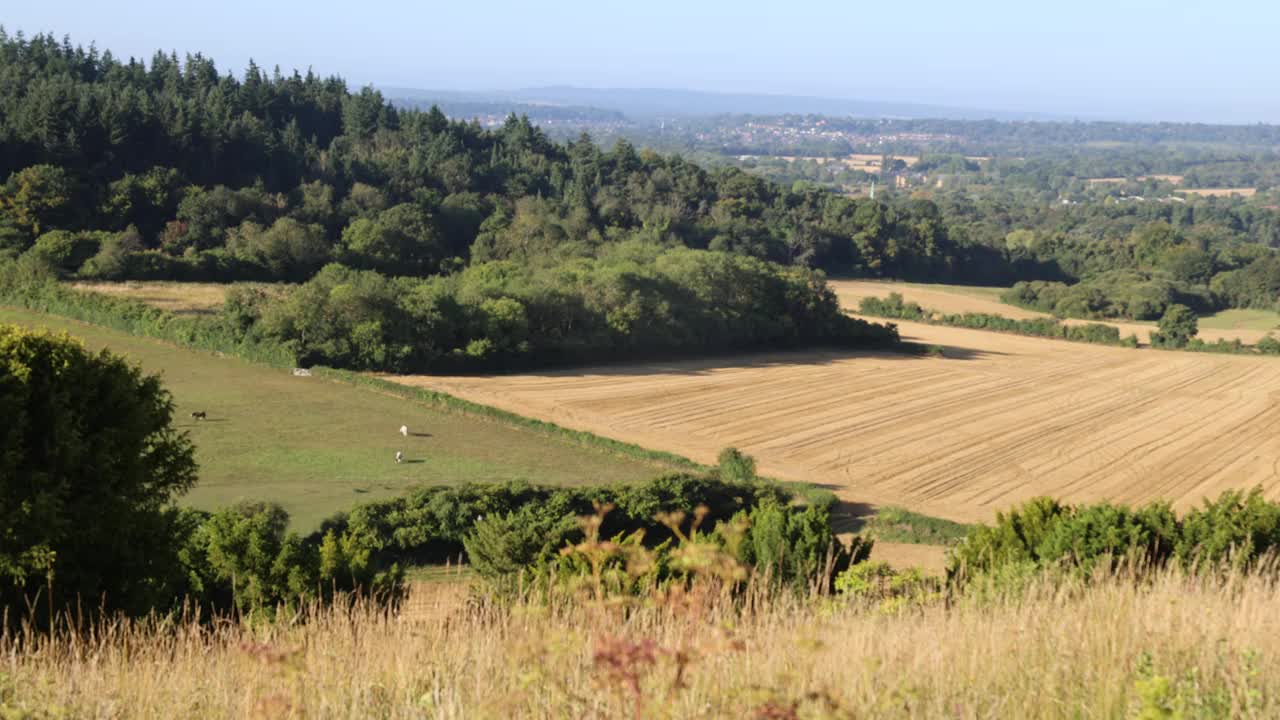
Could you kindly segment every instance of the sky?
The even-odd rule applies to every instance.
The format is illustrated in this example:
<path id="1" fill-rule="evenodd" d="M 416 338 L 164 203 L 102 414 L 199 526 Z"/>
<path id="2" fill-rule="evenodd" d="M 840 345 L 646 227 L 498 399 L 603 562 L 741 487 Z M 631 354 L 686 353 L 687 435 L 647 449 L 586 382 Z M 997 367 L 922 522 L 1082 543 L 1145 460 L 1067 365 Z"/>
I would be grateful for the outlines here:
<path id="1" fill-rule="evenodd" d="M 339 74 L 351 83 L 452 90 L 495 90 L 552 85 L 665 88 L 836 97 L 1113 119 L 1280 123 L 1280 4 L 1270 0 L 970 0 L 858 1 L 647 0 L 643 2 L 565 0 L 407 1 L 379 0 L 224 0 L 202 3 L 144 0 L 108 3 L 97 0 L 1 0 L 0 23 L 10 32 L 49 32 L 125 56 L 150 57 L 154 51 L 201 52 L 238 74 L 251 57 L 261 66 Z"/>

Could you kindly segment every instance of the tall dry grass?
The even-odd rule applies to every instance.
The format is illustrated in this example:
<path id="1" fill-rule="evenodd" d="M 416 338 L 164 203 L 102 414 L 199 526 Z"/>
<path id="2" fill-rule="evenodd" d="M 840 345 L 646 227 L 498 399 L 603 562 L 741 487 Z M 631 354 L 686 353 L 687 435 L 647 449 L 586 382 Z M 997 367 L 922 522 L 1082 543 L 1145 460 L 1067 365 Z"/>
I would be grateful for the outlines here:
<path id="1" fill-rule="evenodd" d="M 1280 589 L 1265 577 L 1237 577 L 1223 584 L 1169 572 L 1143 583 L 1111 578 L 1082 591 L 1042 584 L 1004 601 L 936 603 L 896 613 L 829 600 L 761 602 L 751 611 L 734 611 L 718 598 L 673 596 L 622 615 L 608 605 L 496 607 L 470 601 L 462 585 L 421 585 L 398 615 L 368 609 L 326 611 L 304 625 L 115 622 L 78 635 L 11 634 L 0 640 L 0 717 L 71 717 L 297 718 L 674 717 L 797 718 L 805 717 L 1058 718 L 1280 716 Z"/>

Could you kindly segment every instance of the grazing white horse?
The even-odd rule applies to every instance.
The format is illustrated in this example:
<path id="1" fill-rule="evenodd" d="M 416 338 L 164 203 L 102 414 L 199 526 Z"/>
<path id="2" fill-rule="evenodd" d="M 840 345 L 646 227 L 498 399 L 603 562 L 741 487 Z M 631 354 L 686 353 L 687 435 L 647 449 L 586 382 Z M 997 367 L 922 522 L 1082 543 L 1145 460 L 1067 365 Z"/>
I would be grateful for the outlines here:
<path id="1" fill-rule="evenodd" d="M 408 435 L 408 429 L 406 425 L 402 425 L 399 430 L 399 431 L 402 436 L 407 437 Z"/>
<path id="2" fill-rule="evenodd" d="M 399 463 L 403 462 L 403 454 L 400 450 L 395 453 L 395 463 Z"/>

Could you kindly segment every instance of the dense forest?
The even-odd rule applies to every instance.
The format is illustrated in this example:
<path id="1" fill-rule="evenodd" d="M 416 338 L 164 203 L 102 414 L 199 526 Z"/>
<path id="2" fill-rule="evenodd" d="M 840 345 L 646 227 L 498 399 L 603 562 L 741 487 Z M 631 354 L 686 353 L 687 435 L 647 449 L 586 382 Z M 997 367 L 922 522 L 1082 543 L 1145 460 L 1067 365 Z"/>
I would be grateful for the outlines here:
<path id="1" fill-rule="evenodd" d="M 156 55 L 149 64 L 127 63 L 39 35 L 34 39 L 3 38 L 0 84 L 0 174 L 5 175 L 6 248 L 21 251 L 50 229 L 126 232 L 124 255 L 155 252 L 134 272 L 301 280 L 330 260 L 386 273 L 419 275 L 453 269 L 460 263 L 508 259 L 546 261 L 590 255 L 601 246 L 627 239 L 752 255 L 762 259 L 828 268 L 911 275 L 947 273 L 957 257 L 935 209 L 927 203 L 899 208 L 838 198 L 819 192 L 789 192 L 737 170 L 709 171 L 678 158 L 640 152 L 624 141 L 606 152 L 585 138 L 558 145 L 524 119 L 513 117 L 496 132 L 448 119 L 439 111 L 396 110 L 371 88 L 350 94 L 341 79 L 264 72 L 251 64 L 242 80 L 220 75 L 208 58 Z"/>

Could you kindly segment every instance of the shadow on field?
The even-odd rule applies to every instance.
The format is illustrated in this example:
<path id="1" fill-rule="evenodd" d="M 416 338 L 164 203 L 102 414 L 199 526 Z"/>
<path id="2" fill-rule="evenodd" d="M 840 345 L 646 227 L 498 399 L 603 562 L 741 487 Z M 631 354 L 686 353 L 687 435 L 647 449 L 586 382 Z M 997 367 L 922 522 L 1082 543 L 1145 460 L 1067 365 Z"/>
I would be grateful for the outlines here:
<path id="1" fill-rule="evenodd" d="M 936 348 L 940 350 L 942 358 L 956 360 L 971 360 L 989 357 L 1005 356 L 1008 353 L 986 350 L 979 350 L 957 346 L 932 344 L 922 344 L 926 347 Z"/>
<path id="2" fill-rule="evenodd" d="M 425 460 L 421 459 L 405 459 L 402 464 L 421 464 L 425 463 Z"/>
<path id="3" fill-rule="evenodd" d="M 878 507 L 872 504 L 847 501 L 840 501 L 832 513 L 831 520 L 832 529 L 836 534 L 860 532 L 865 526 L 870 518 L 876 514 Z"/>
<path id="4" fill-rule="evenodd" d="M 933 359 L 968 360 L 1007 355 L 1002 352 L 911 341 L 921 352 L 899 352 L 879 350 L 843 350 L 839 349 L 791 350 L 737 354 L 727 354 L 691 359 L 622 361 L 614 363 L 557 368 L 513 373 L 530 377 L 607 376 L 696 375 L 724 369 L 758 369 L 815 366 L 829 366 L 844 361 L 862 359 L 881 361 Z M 941 350 L 941 358 L 927 354 L 922 350 L 933 347 Z M 479 377 L 502 377 L 502 375 L 479 375 Z"/>
<path id="5" fill-rule="evenodd" d="M 432 437 L 432 433 L 418 432 L 412 432 L 408 434 L 413 437 L 426 438 Z"/>

